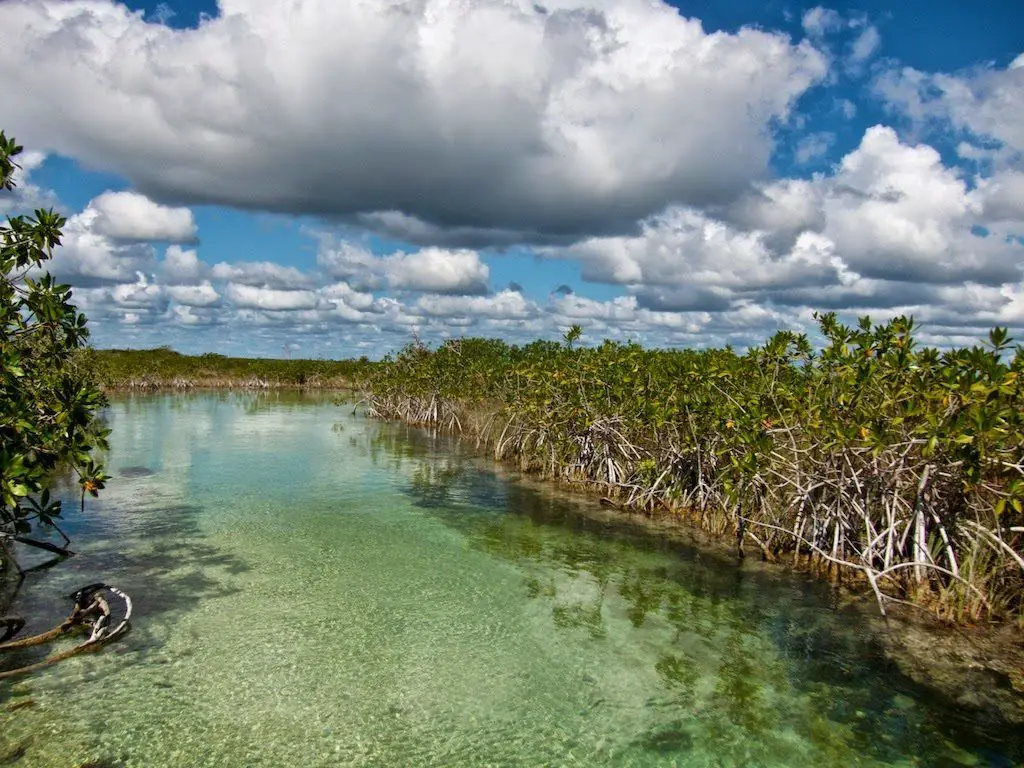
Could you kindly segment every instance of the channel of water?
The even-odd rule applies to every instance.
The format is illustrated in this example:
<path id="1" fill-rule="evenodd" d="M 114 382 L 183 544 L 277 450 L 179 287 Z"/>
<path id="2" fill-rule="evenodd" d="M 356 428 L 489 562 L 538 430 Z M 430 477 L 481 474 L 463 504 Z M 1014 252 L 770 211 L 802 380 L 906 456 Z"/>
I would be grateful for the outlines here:
<path id="1" fill-rule="evenodd" d="M 70 498 L 66 521 L 78 556 L 30 574 L 14 606 L 36 630 L 58 623 L 70 606 L 64 595 L 84 584 L 104 579 L 135 596 L 137 612 L 132 634 L 99 654 L 80 656 L 17 682 L 0 683 L 0 765 L 35 766 L 547 766 L 1012 766 L 1024 759 L 1023 737 L 947 704 L 899 673 L 854 613 L 838 608 L 826 586 L 769 569 L 742 567 L 713 553 L 583 514 L 588 504 L 509 479 L 441 439 L 399 426 L 372 422 L 319 396 L 221 393 L 127 397 L 115 400 L 106 414 L 112 428 L 108 488 L 80 514 Z M 40 657 L 25 653 L 0 660 L 5 667 Z"/>

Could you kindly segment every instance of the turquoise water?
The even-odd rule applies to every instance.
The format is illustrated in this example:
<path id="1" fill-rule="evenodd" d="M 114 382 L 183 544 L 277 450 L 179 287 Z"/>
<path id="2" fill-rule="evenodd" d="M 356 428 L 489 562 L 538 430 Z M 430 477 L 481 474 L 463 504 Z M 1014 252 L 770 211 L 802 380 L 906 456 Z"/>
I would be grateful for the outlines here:
<path id="1" fill-rule="evenodd" d="M 107 469 L 114 477 L 100 499 L 66 515 L 78 557 L 31 573 L 14 608 L 40 629 L 60 621 L 69 607 L 62 594 L 99 579 L 119 585 L 137 598 L 133 633 L 100 654 L 77 657 L 29 678 L 0 684 L 0 766 L 70 766 L 752 766 L 1014 765 L 1022 756 L 1019 736 L 941 705 L 884 661 L 855 615 L 836 610 L 824 588 L 589 517 L 587 503 L 515 483 L 442 441 L 417 431 L 371 422 L 329 402 L 290 394 L 142 396 L 116 401 L 107 414 L 113 431 Z"/>

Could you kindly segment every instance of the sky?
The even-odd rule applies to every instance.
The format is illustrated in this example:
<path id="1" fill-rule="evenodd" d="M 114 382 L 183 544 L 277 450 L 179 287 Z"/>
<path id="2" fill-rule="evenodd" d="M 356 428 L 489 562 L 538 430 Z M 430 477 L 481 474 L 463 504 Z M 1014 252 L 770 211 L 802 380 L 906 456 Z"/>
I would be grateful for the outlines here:
<path id="1" fill-rule="evenodd" d="M 48 269 L 72 288 L 98 348 L 172 348 L 244 356 L 377 359 L 416 338 L 431 343 L 458 336 L 500 337 L 515 343 L 558 336 L 579 323 L 585 344 L 610 339 L 666 347 L 758 344 L 781 328 L 815 335 L 815 311 L 834 311 L 846 320 L 914 315 L 924 342 L 944 347 L 976 343 L 999 324 L 1024 341 L 1024 11 L 1021 0 L 833 3 L 625 0 L 223 0 L 219 1 L 3 0 L 0 4 L 0 128 L 25 146 L 15 192 L 0 193 L 0 215 L 53 207 L 68 217 L 63 241 Z"/>

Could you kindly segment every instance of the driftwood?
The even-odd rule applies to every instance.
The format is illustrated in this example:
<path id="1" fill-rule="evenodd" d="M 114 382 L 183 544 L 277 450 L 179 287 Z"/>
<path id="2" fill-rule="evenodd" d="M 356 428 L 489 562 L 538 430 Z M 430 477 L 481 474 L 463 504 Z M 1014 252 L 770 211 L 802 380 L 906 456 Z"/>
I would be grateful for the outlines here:
<path id="1" fill-rule="evenodd" d="M 32 672 L 86 651 L 95 650 L 125 634 L 129 630 L 132 611 L 132 602 L 130 597 L 118 588 L 98 582 L 82 588 L 69 597 L 75 602 L 71 614 L 60 625 L 40 634 L 18 640 L 8 640 L 23 627 L 24 622 L 16 617 L 0 618 L 0 629 L 6 642 L 0 643 L 0 652 L 31 647 L 50 642 L 78 629 L 86 629 L 90 634 L 85 641 L 71 648 L 48 657 L 39 662 L 23 667 L 0 672 L 0 680 Z M 114 613 L 111 608 L 111 601 L 121 603 L 121 617 L 116 625 L 110 626 Z"/>

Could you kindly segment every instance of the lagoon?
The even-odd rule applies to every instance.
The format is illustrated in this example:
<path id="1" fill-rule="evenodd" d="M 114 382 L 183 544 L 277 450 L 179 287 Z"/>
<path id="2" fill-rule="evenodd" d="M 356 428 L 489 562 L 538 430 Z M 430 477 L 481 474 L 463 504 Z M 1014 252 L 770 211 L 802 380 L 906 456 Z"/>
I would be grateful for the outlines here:
<path id="1" fill-rule="evenodd" d="M 809 766 L 1016 765 L 1024 756 L 1021 736 L 1001 731 L 935 697 L 886 661 L 863 613 L 839 607 L 827 586 L 779 571 L 744 563 L 591 513 L 594 504 L 508 477 L 448 440 L 417 430 L 371 421 L 323 396 L 273 393 L 153 394 L 115 399 L 105 415 L 112 428 L 108 488 L 81 513 L 70 496 L 65 517 L 77 557 L 30 575 L 14 607 L 35 629 L 57 624 L 70 607 L 63 595 L 94 580 L 117 584 L 136 598 L 134 631 L 99 654 L 77 657 L 28 678 L 0 684 L 0 760 L 19 766 L 546 766 Z"/>

